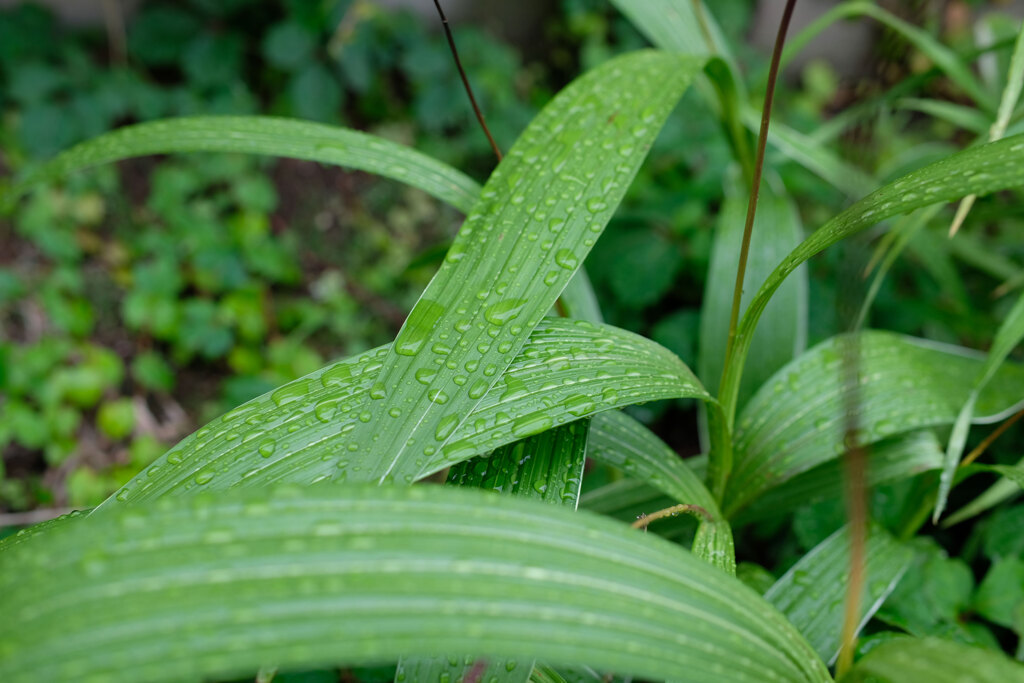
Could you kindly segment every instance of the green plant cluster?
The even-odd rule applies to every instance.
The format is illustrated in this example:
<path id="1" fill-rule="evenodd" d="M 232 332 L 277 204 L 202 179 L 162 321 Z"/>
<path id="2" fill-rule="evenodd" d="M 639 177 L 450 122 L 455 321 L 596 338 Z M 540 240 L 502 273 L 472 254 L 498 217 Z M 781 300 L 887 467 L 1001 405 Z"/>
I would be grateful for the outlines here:
<path id="1" fill-rule="evenodd" d="M 125 449 L 78 500 L 100 500 L 109 484 L 124 484 L 98 505 L 0 538 L 0 678 L 7 680 L 204 680 L 256 674 L 258 680 L 533 681 L 661 680 L 943 682 L 1024 680 L 1024 547 L 1021 543 L 1020 413 L 1023 400 L 1020 188 L 1024 183 L 1024 28 L 996 14 L 950 31 L 857 0 L 842 3 L 790 41 L 784 66 L 829 24 L 853 17 L 877 23 L 888 73 L 857 91 L 816 62 L 780 90 L 743 286 L 735 290 L 766 64 L 741 38 L 749 6 L 669 0 L 566 1 L 550 32 L 579 44 L 579 53 L 551 50 L 552 73 L 583 71 L 533 114 L 486 98 L 520 95 L 496 66 L 510 54 L 473 31 L 458 34 L 506 154 L 482 185 L 450 164 L 483 169 L 486 144 L 470 125 L 441 38 L 424 34 L 385 56 L 376 51 L 415 23 L 375 13 L 370 3 L 286 3 L 253 44 L 224 32 L 261 17 L 241 1 L 191 4 L 190 25 L 171 4 L 145 10 L 153 32 L 137 49 L 159 51 L 159 26 L 190 42 L 202 100 L 228 82 L 267 83 L 250 94 L 273 112 L 336 124 L 257 116 L 192 116 L 118 128 L 34 166 L 19 146 L 5 199 L 28 259 L 4 270 L 2 311 L 20 339 L 3 347 L 7 440 L 42 455 L 55 470 L 82 453 L 83 435 L 99 433 L 99 450 Z M 201 427 L 164 452 L 142 424 L 180 390 L 207 401 Z M 311 160 L 384 176 L 385 184 L 324 170 L 341 197 L 307 197 L 288 181 L 311 167 L 240 156 L 247 153 Z M 148 170 L 142 195 L 105 164 Z M 114 310 L 133 334 L 129 343 L 102 323 Z M 139 156 L 210 151 L 145 167 Z M 548 100 L 541 86 L 520 101 Z M 95 261 L 110 275 L 87 277 Z M 466 215 L 454 239 L 444 230 Z M 402 124 L 373 125 L 398 113 Z"/>
<path id="2" fill-rule="evenodd" d="M 445 216 L 420 193 L 367 181 L 344 185 L 343 198 L 326 207 L 317 205 L 337 178 L 225 154 L 139 164 L 120 174 L 109 168 L 36 190 L 3 224 L 6 256 L 0 263 L 0 313 L 3 317 L 2 374 L 6 406 L 0 418 L 0 441 L 11 455 L 8 476 L 0 476 L 0 504 L 15 511 L 41 504 L 92 506 L 121 486 L 194 425 L 322 365 L 326 354 L 343 354 L 390 338 L 424 280 L 452 229 L 435 227 Z M 71 144 L 125 123 L 178 115 L 271 113 L 336 123 L 349 119 L 384 127 L 400 139 L 447 139 L 445 157 L 461 164 L 489 152 L 471 127 L 445 43 L 410 15 L 385 13 L 368 3 L 289 3 L 270 12 L 253 2 L 146 4 L 127 26 L 127 61 L 106 69 L 103 36 L 88 32 L 70 33 L 34 4 L 5 10 L 0 25 L 4 162 L 16 171 Z M 483 103 L 503 111 L 506 138 L 528 121 L 532 110 L 506 81 L 509 73 L 525 74 L 512 49 L 471 28 L 459 33 L 468 57 L 487 67 L 474 75 Z M 289 207 L 280 207 L 277 184 L 289 191 Z"/>

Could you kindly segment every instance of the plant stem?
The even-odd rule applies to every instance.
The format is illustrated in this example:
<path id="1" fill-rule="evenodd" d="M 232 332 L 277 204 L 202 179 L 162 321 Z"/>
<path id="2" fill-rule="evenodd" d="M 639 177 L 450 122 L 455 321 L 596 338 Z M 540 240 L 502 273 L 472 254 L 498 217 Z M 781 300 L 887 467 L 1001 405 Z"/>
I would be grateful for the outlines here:
<path id="1" fill-rule="evenodd" d="M 960 467 L 964 467 L 970 464 L 980 456 L 988 447 L 992 443 L 1024 415 L 1024 410 L 1021 410 L 1009 418 L 1005 421 L 989 435 L 961 461 Z"/>
<path id="2" fill-rule="evenodd" d="M 690 504 L 681 504 L 659 510 L 649 515 L 643 515 L 631 524 L 631 528 L 646 529 L 649 524 L 660 519 L 678 515 L 680 513 L 692 513 L 696 516 L 700 516 L 708 520 L 712 519 L 710 514 L 701 506 Z"/>
<path id="3" fill-rule="evenodd" d="M 477 102 L 461 62 L 450 26 L 439 0 L 433 0 L 439 14 L 451 52 L 466 92 L 478 121 L 491 146 L 493 151 L 499 162 L 502 160 L 502 154 L 500 149 L 491 134 L 487 125 L 483 114 Z"/>
<path id="4" fill-rule="evenodd" d="M 739 316 L 743 287 L 756 208 L 762 178 L 767 136 L 782 49 L 796 0 L 787 0 L 777 35 L 770 66 L 755 157 L 752 182 L 733 297 L 725 359 L 725 368 L 730 364 Z"/>

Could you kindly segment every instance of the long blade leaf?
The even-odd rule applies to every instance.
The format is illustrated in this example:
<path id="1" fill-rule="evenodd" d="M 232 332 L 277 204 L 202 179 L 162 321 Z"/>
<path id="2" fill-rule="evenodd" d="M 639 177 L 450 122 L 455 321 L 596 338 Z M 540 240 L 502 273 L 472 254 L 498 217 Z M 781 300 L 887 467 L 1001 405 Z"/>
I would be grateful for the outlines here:
<path id="1" fill-rule="evenodd" d="M 735 414 L 736 400 L 744 362 L 756 326 L 773 294 L 789 274 L 805 261 L 826 248 L 887 218 L 933 204 L 953 200 L 973 193 L 980 195 L 1024 184 L 1024 136 L 1016 136 L 969 149 L 908 174 L 874 192 L 839 214 L 812 234 L 779 265 L 753 298 L 740 323 L 735 340 L 736 362 L 730 365 L 719 394 L 724 413 L 731 420 Z"/>
<path id="2" fill-rule="evenodd" d="M 840 366 L 842 337 L 834 337 L 812 349 L 778 372 L 750 401 L 739 420 L 735 435 L 735 464 L 727 495 L 726 514 L 730 516 L 767 490 L 845 452 L 843 433 L 846 418 Z M 968 350 L 886 332 L 870 331 L 859 334 L 860 401 L 856 418 L 861 431 L 860 442 L 866 445 L 906 431 L 953 423 L 985 361 Z M 1004 364 L 980 395 L 973 420 L 980 422 L 997 420 L 1024 400 L 1024 365 Z"/>
<path id="3" fill-rule="evenodd" d="M 358 410 L 370 419 L 355 422 L 345 438 L 352 450 L 334 459 L 334 478 L 354 477 L 401 481 L 424 472 L 424 457 L 450 443 L 454 432 L 441 427 L 465 423 L 484 394 L 470 392 L 477 385 L 488 388 L 498 380 L 573 275 L 616 208 L 659 129 L 703 62 L 695 58 L 644 50 L 611 60 L 571 83 L 532 122 L 493 173 L 437 273 L 413 309 L 386 357 L 375 387 Z M 425 369 L 435 373 L 425 387 L 414 378 Z"/>
<path id="4" fill-rule="evenodd" d="M 348 485 L 222 492 L 95 514 L 75 526 L 37 535 L 0 556 L 0 678 L 6 682 L 81 680 L 104 681 L 164 681 L 241 675 L 271 661 L 280 667 L 387 662 L 405 653 L 478 652 L 514 659 L 537 656 L 553 664 L 585 664 L 655 679 L 761 681 L 830 681 L 826 668 L 808 644 L 778 612 L 752 590 L 672 544 L 582 512 L 449 487 L 375 487 Z"/>
<path id="5" fill-rule="evenodd" d="M 132 125 L 104 134 L 75 146 L 20 178 L 5 192 L 0 193 L 0 205 L 11 202 L 34 185 L 60 178 L 70 173 L 98 165 L 146 155 L 191 152 L 232 152 L 287 157 L 333 164 L 374 173 L 413 185 L 467 214 L 479 198 L 480 186 L 461 172 L 431 157 L 391 141 L 361 132 L 305 121 L 259 116 L 204 116 L 177 118 Z"/>
<path id="6" fill-rule="evenodd" d="M 469 418 L 459 426 L 453 419 L 437 427 L 442 436 L 452 435 L 449 445 L 422 457 L 421 477 L 461 461 L 547 429 L 607 409 L 659 398 L 688 397 L 711 400 L 689 369 L 670 352 L 647 339 L 613 327 L 559 319 L 545 319 L 496 386 L 488 390 L 485 383 L 470 384 L 470 395 L 480 392 L 483 398 Z M 131 481 L 103 505 L 134 501 L 205 488 L 254 487 L 274 480 L 306 483 L 333 475 L 348 452 L 346 430 L 370 417 L 360 411 L 364 396 L 373 390 L 388 349 L 387 345 L 323 368 L 242 405 L 186 438 Z M 430 381 L 429 367 L 416 382 Z"/>
<path id="7" fill-rule="evenodd" d="M 949 493 L 953 485 L 954 473 L 959 465 L 967 439 L 970 426 L 980 394 L 1002 365 L 1010 353 L 1024 338 L 1024 295 L 1021 295 L 1004 320 L 995 336 L 991 347 L 972 390 L 957 416 L 953 426 L 940 479 L 939 489 L 932 523 L 936 523 L 944 510 Z"/>
<path id="8" fill-rule="evenodd" d="M 841 643 L 844 604 L 843 599 L 848 589 L 849 557 L 850 540 L 848 527 L 844 527 L 819 544 L 794 564 L 765 594 L 766 600 L 775 605 L 812 645 L 822 659 L 831 663 L 838 655 Z M 864 556 L 865 584 L 858 630 L 869 620 L 896 586 L 913 559 L 913 551 L 899 543 L 882 528 L 873 526 L 868 537 Z"/>

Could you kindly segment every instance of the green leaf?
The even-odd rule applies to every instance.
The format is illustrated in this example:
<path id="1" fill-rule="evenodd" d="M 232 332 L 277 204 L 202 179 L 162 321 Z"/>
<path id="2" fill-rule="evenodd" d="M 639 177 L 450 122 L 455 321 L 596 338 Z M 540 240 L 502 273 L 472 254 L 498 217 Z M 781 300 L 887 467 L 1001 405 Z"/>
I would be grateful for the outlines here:
<path id="1" fill-rule="evenodd" d="M 1014 662 L 999 652 L 934 638 L 923 639 L 904 637 L 890 640 L 879 645 L 862 658 L 843 679 L 841 683 L 958 683 L 999 681 L 1007 683 L 1024 681 L 1024 665 Z"/>
<path id="2" fill-rule="evenodd" d="M 843 337 L 835 337 L 812 349 L 781 370 L 761 388 L 744 409 L 735 432 L 735 464 L 726 499 L 725 512 L 730 516 L 767 490 L 844 453 L 843 435 L 846 422 L 844 388 L 840 369 Z M 952 423 L 984 363 L 969 350 L 880 331 L 869 331 L 857 334 L 858 363 L 861 380 L 856 418 L 860 431 L 859 441 L 865 445 L 908 431 Z M 1024 399 L 1024 365 L 1005 364 L 979 396 L 974 417 L 975 422 L 997 421 Z"/>
<path id="3" fill-rule="evenodd" d="M 841 644 L 845 598 L 848 590 L 850 562 L 849 555 L 850 540 L 848 527 L 844 527 L 819 544 L 803 557 L 765 593 L 764 598 L 777 607 L 811 644 L 822 659 L 831 663 L 837 657 Z M 868 536 L 864 558 L 865 579 L 859 613 L 858 632 L 873 615 L 903 576 L 913 558 L 912 552 L 879 527 L 872 527 Z"/>
<path id="4" fill-rule="evenodd" d="M 449 471 L 448 484 L 494 491 L 508 495 L 545 501 L 575 509 L 578 501 L 587 449 L 587 439 L 591 421 L 584 418 L 502 447 L 488 455 L 471 459 L 455 465 Z"/>
<path id="5" fill-rule="evenodd" d="M 1022 485 L 1004 476 L 974 499 L 943 520 L 942 527 L 949 527 L 979 514 L 991 508 L 1008 499 L 1018 496 L 1021 492 Z M 1011 468 L 1018 471 L 1024 467 L 1024 458 Z M 992 470 L 1000 466 L 992 466 Z"/>
<path id="6" fill-rule="evenodd" d="M 393 142 L 360 132 L 315 123 L 271 117 L 216 116 L 179 118 L 140 124 L 121 128 L 78 145 L 22 176 L 7 190 L 0 195 L 0 206 L 10 203 L 34 185 L 60 178 L 72 172 L 102 164 L 146 155 L 191 152 L 233 152 L 288 157 L 333 164 L 373 173 L 404 182 L 420 189 L 466 213 L 478 199 L 480 188 L 474 181 L 460 172 L 430 157 Z"/>
<path id="7" fill-rule="evenodd" d="M 731 529 L 721 512 L 714 498 L 702 482 L 679 457 L 674 451 L 640 423 L 620 412 L 610 411 L 596 416 L 592 421 L 587 456 L 593 459 L 615 467 L 666 494 L 677 503 L 696 505 L 704 509 L 708 517 L 698 516 L 700 522 L 693 547 L 695 554 L 730 574 L 736 574 L 735 551 Z"/>
<path id="8" fill-rule="evenodd" d="M 612 0 L 612 4 L 621 12 L 658 48 L 695 56 L 711 56 L 713 52 L 701 31 L 692 0 Z"/>
<path id="9" fill-rule="evenodd" d="M 496 385 L 489 390 L 466 421 L 449 420 L 438 425 L 439 437 L 451 437 L 446 448 L 437 447 L 421 460 L 421 477 L 503 445 L 596 412 L 651 399 L 685 397 L 711 400 L 692 373 L 673 354 L 642 337 L 609 326 L 547 318 Z M 372 394 L 389 347 L 383 346 L 326 367 L 242 405 L 180 442 L 146 471 L 134 478 L 108 502 L 142 500 L 201 487 L 220 489 L 236 486 L 259 486 L 271 481 L 309 482 L 332 476 L 349 452 L 346 429 L 368 417 L 361 408 L 365 395 Z M 425 388 L 432 376 L 426 372 L 412 381 Z M 470 393 L 488 390 L 485 383 L 470 384 Z M 365 479 L 368 475 L 357 470 L 350 473 L 351 479 Z"/>
<path id="10" fill-rule="evenodd" d="M 96 514 L 69 527 L 34 536 L 0 554 L 0 679 L 14 683 L 45 680 L 163 681 L 244 675 L 267 663 L 287 667 L 390 661 L 405 653 L 478 652 L 511 659 L 536 656 L 556 665 L 581 663 L 653 679 L 760 681 L 831 681 L 821 660 L 782 615 L 746 586 L 671 544 L 586 513 L 447 487 L 382 488 L 351 485 L 216 493 Z"/>
<path id="11" fill-rule="evenodd" d="M 969 149 L 910 173 L 874 192 L 836 216 L 812 234 L 777 267 L 752 300 L 739 325 L 735 342 L 735 361 L 728 368 L 719 396 L 725 414 L 730 420 L 735 413 L 736 399 L 744 362 L 756 325 L 775 291 L 789 274 L 805 261 L 826 248 L 889 217 L 929 205 L 959 198 L 972 193 L 981 195 L 1024 183 L 1024 136 L 1016 136 Z"/>
<path id="12" fill-rule="evenodd" d="M 793 477 L 779 486 L 770 489 L 762 495 L 748 508 L 739 513 L 735 521 L 741 524 L 748 521 L 785 515 L 796 507 L 828 500 L 841 500 L 845 494 L 846 487 L 845 463 L 837 457 Z M 868 451 L 867 472 L 868 487 L 873 487 L 902 480 L 924 472 L 940 469 L 943 459 L 943 450 L 933 431 L 924 430 L 884 440 L 873 445 Z"/>
<path id="13" fill-rule="evenodd" d="M 491 176 L 449 250 L 441 269 L 423 292 L 387 354 L 375 391 L 358 409 L 371 419 L 355 423 L 345 439 L 354 450 L 336 462 L 334 478 L 343 478 L 358 470 L 360 478 L 401 481 L 426 473 L 424 457 L 439 448 L 455 449 L 452 426 L 464 424 L 484 395 L 471 388 L 493 386 L 576 271 L 615 210 L 667 116 L 702 65 L 699 59 L 644 50 L 613 59 L 571 83 L 533 120 Z M 512 425 L 517 438 L 552 426 L 548 417 L 533 417 L 549 424 Z M 426 388 L 411 383 L 425 369 L 434 373 Z M 398 408 L 400 416 L 392 418 L 390 410 Z M 373 403 L 386 394 L 392 399 Z"/>
<path id="14" fill-rule="evenodd" d="M 949 493 L 953 485 L 953 478 L 962 456 L 966 444 L 970 426 L 980 394 L 992 379 L 1010 353 L 1024 338 L 1024 294 L 1022 294 L 1003 321 L 993 340 L 992 345 L 972 389 L 955 420 L 947 449 L 932 522 L 936 523 L 944 510 Z"/>
<path id="15" fill-rule="evenodd" d="M 456 465 L 450 469 L 447 481 L 449 485 L 495 491 L 504 495 L 539 500 L 576 509 L 586 456 L 587 437 L 591 421 L 585 418 L 499 448 L 490 455 L 475 458 Z M 471 656 L 425 658 L 403 658 L 396 672 L 396 681 L 416 681 L 461 680 L 468 676 L 491 683 L 513 683 L 527 681 L 533 666 L 533 661 L 493 660 Z"/>
<path id="16" fill-rule="evenodd" d="M 1019 612 L 1024 609 L 1024 559 L 1017 557 L 1006 557 L 998 560 L 992 565 L 974 596 L 972 606 L 975 611 L 987 620 L 1013 630 Z"/>
<path id="17" fill-rule="evenodd" d="M 710 393 L 715 394 L 724 363 L 725 343 L 728 336 L 730 311 L 749 193 L 735 168 L 726 182 L 725 198 L 720 210 L 712 249 L 701 314 L 700 345 L 698 371 Z M 780 368 L 804 351 L 806 344 L 807 310 L 807 273 L 804 267 L 781 286 L 768 307 L 765 321 L 757 330 L 750 348 L 750 369 L 743 378 L 738 399 L 741 408 L 758 387 Z M 747 286 L 741 302 L 741 310 L 747 305 L 757 285 L 769 275 L 776 264 L 803 239 L 802 228 L 794 203 L 784 192 L 775 190 L 769 182 L 761 190 L 751 241 L 745 279 Z"/>

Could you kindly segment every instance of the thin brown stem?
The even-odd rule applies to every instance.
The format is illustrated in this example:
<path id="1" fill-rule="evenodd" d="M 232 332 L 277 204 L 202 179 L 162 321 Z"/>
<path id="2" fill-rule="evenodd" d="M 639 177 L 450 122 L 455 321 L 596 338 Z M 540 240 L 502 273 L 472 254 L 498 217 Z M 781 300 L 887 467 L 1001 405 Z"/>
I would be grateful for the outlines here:
<path id="1" fill-rule="evenodd" d="M 841 647 L 836 666 L 837 679 L 841 678 L 852 665 L 860 617 L 864 583 L 868 519 L 867 454 L 865 447 L 860 443 L 858 409 L 861 402 L 860 387 L 860 346 L 858 337 L 852 334 L 842 338 L 842 362 L 844 393 L 846 464 L 846 503 L 850 537 L 849 578 L 845 599 L 844 614 L 840 643 Z"/>
<path id="2" fill-rule="evenodd" d="M 497 144 L 491 134 L 487 125 L 483 114 L 477 102 L 461 62 L 450 26 L 439 0 L 433 0 L 441 19 L 447 40 L 464 87 L 478 121 L 491 146 L 493 151 L 499 162 L 502 160 L 502 154 Z"/>
<path id="3" fill-rule="evenodd" d="M 959 467 L 965 467 L 973 462 L 997 439 L 1012 425 L 1024 416 L 1024 410 L 1021 410 L 1002 423 L 975 448 L 962 459 Z"/>
<path id="4" fill-rule="evenodd" d="M 632 528 L 640 528 L 645 529 L 651 523 L 660 519 L 675 516 L 681 513 L 694 513 L 710 520 L 711 516 L 703 507 L 691 504 L 681 504 L 659 510 L 649 515 L 643 515 L 631 524 Z"/>
<path id="5" fill-rule="evenodd" d="M 771 61 L 756 151 L 752 182 L 737 273 L 731 312 L 724 368 L 728 369 L 731 359 L 738 322 L 745 275 L 756 208 L 763 171 L 766 142 L 782 50 L 794 8 L 797 0 L 787 0 L 776 39 Z M 726 377 L 723 373 L 723 385 Z"/>

